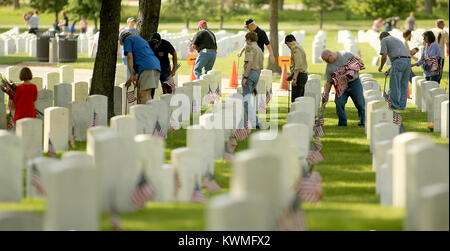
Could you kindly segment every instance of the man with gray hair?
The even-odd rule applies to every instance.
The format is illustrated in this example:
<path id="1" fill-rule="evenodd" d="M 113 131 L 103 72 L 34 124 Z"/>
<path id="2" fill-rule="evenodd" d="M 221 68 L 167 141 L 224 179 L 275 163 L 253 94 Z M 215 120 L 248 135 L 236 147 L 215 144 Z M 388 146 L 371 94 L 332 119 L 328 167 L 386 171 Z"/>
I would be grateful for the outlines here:
<path id="1" fill-rule="evenodd" d="M 410 52 L 408 52 L 402 41 L 397 38 L 392 36 L 387 32 L 382 32 L 379 38 L 381 42 L 381 47 L 380 51 L 381 59 L 381 63 L 378 69 L 379 72 L 382 72 L 388 56 L 392 65 L 390 69 L 384 73 L 390 76 L 390 81 L 388 95 L 389 93 L 389 98 L 392 104 L 391 107 L 394 110 L 404 110 L 406 107 L 408 86 L 411 69 L 411 61 Z"/>
<path id="2" fill-rule="evenodd" d="M 345 110 L 345 106 L 350 96 L 358 111 L 359 122 L 358 126 L 365 126 L 365 103 L 363 93 L 363 89 L 359 77 L 359 70 L 365 68 L 360 59 L 356 57 L 351 53 L 342 51 L 336 52 L 332 52 L 329 50 L 324 50 L 321 55 L 323 61 L 327 63 L 325 76 L 327 81 L 324 88 L 324 92 L 322 95 L 322 102 L 324 103 L 328 102 L 328 98 L 331 87 L 334 84 L 336 92 L 335 98 L 336 110 L 339 119 L 338 126 L 347 126 L 347 119 Z"/>
<path id="3" fill-rule="evenodd" d="M 441 69 L 444 69 L 444 65 L 446 54 L 448 57 L 449 43 L 449 36 L 448 31 L 444 30 L 445 26 L 445 23 L 443 19 L 438 19 L 436 22 L 436 27 L 432 29 L 431 30 L 435 36 L 436 40 L 436 41 L 442 48 Z M 441 72 L 439 80 L 442 78 L 442 71 Z M 447 47 L 447 50 L 444 48 Z"/>

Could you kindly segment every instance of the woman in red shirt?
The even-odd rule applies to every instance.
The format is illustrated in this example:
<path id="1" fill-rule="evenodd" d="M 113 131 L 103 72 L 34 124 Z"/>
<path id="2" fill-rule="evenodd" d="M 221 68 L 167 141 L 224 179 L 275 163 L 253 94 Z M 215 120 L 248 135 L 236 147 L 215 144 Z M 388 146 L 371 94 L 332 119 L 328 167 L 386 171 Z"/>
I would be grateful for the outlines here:
<path id="1" fill-rule="evenodd" d="M 18 86 L 17 86 L 15 91 L 13 100 L 14 102 L 15 110 L 13 120 L 15 122 L 20 119 L 25 118 L 36 118 L 36 115 L 34 103 L 37 99 L 37 86 L 33 84 L 29 81 L 32 79 L 32 75 L 31 71 L 28 67 L 24 67 L 20 73 L 20 79 L 24 83 Z"/>

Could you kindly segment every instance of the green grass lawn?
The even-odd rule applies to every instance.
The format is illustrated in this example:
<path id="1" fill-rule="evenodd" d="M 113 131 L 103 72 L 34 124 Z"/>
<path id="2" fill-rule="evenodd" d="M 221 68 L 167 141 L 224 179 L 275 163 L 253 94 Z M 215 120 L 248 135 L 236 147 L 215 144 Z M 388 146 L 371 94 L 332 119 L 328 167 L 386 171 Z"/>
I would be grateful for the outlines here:
<path id="1" fill-rule="evenodd" d="M 350 99 L 347 107 L 348 127 L 337 127 L 337 119 L 334 103 L 329 103 L 325 112 L 325 127 L 326 137 L 322 138 L 323 150 L 326 160 L 317 166 L 323 179 L 324 196 L 321 202 L 315 205 L 304 203 L 309 230 L 401 230 L 404 215 L 403 210 L 379 205 L 379 197 L 375 193 L 375 175 L 372 171 L 371 163 L 372 157 L 369 151 L 369 142 L 366 138 L 363 128 L 357 126 L 357 111 Z M 149 202 L 143 210 L 135 213 L 121 214 L 121 222 L 124 230 L 204 230 L 206 205 L 195 203 L 163 203 Z M 449 140 L 440 138 L 438 133 L 432 133 L 427 130 L 426 114 L 419 111 L 409 104 L 406 110 L 401 112 L 406 130 L 420 132 L 434 136 L 438 143 L 448 147 Z M 0 203 L 0 210 L 26 211 L 43 213 L 45 209 L 45 201 L 40 199 L 31 199 L 27 198 L 21 203 Z M 384 78 L 370 63 L 376 52 L 367 44 L 358 44 L 367 69 L 362 72 L 372 74 L 383 88 Z M 231 172 L 231 164 L 221 160 L 215 160 L 215 177 L 224 188 L 222 193 L 228 191 Z M 171 150 L 186 146 L 186 130 L 180 130 L 169 133 L 166 145 L 166 159 L 169 163 Z M 323 75 L 325 64 L 311 64 L 311 45 L 314 33 L 308 32 L 304 46 L 309 63 L 308 72 Z M 217 59 L 215 69 L 221 70 L 224 76 L 229 76 L 232 61 L 236 59 L 235 53 L 227 57 Z M 287 108 L 287 97 L 279 97 L 278 123 L 280 127 L 286 122 Z M 333 50 L 340 50 L 344 47 L 336 42 L 337 30 L 328 30 L 327 47 Z M 112 230 L 106 213 L 102 217 L 101 230 Z M 75 63 L 75 67 L 88 68 L 93 66 L 90 58 L 83 62 Z M 448 89 L 448 65 L 445 70 L 441 87 Z M 189 74 L 190 70 L 184 61 L 180 74 Z M 241 151 L 247 149 L 247 141 L 242 141 L 236 151 Z M 78 143 L 76 149 L 85 151 L 85 143 Z M 414 68 L 415 73 L 420 75 L 420 68 Z M 357 30 L 352 30 L 355 37 Z M 12 56 L 7 59 L 11 60 L 16 56 Z"/>

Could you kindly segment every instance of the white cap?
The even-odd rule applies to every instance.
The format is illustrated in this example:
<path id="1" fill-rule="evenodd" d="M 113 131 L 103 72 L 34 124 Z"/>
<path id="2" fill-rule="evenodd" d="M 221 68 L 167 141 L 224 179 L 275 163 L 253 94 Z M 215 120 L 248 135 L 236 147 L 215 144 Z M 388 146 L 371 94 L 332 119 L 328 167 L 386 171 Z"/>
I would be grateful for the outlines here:
<path id="1" fill-rule="evenodd" d="M 135 21 L 134 17 L 130 17 L 127 19 L 127 23 L 130 23 L 131 21 Z"/>

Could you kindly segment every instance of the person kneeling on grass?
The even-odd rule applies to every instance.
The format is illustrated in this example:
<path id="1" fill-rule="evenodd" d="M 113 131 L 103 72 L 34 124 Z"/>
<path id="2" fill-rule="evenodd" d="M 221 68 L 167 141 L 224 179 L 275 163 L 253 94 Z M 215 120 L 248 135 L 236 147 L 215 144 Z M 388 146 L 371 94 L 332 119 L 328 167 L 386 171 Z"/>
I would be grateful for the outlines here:
<path id="1" fill-rule="evenodd" d="M 357 124 L 364 127 L 365 123 L 365 102 L 363 94 L 363 89 L 359 77 L 359 70 L 365 69 L 361 60 L 349 52 L 332 52 L 328 50 L 324 50 L 321 55 L 322 59 L 327 63 L 326 72 L 326 78 L 327 82 L 324 88 L 324 91 L 322 95 L 322 102 L 324 103 L 328 102 L 329 94 L 332 85 L 334 85 L 336 93 L 335 102 L 336 106 L 336 110 L 339 120 L 338 126 L 347 126 L 347 119 L 345 110 L 345 106 L 350 96 L 358 111 L 358 115 L 360 122 Z"/>
<path id="2" fill-rule="evenodd" d="M 160 63 L 147 41 L 140 37 L 132 34 L 129 31 L 125 30 L 120 33 L 120 42 L 124 47 L 124 55 L 127 56 L 127 64 L 130 72 L 130 76 L 125 85 L 128 89 L 132 82 L 138 89 L 138 104 L 146 104 L 149 100 L 154 98 L 155 91 L 158 85 L 161 69 Z"/>
<path id="3" fill-rule="evenodd" d="M 6 86 L 6 93 L 14 98 L 10 102 L 12 110 L 14 110 L 14 114 L 13 121 L 16 122 L 23 118 L 36 118 L 36 113 L 34 103 L 37 99 L 38 94 L 36 85 L 33 84 L 29 81 L 33 78 L 31 70 L 27 67 L 24 67 L 20 72 L 20 80 L 24 82 L 15 88 L 13 91 L 9 85 Z"/>

